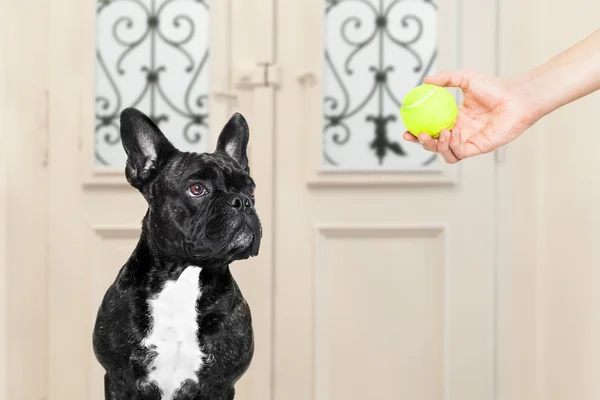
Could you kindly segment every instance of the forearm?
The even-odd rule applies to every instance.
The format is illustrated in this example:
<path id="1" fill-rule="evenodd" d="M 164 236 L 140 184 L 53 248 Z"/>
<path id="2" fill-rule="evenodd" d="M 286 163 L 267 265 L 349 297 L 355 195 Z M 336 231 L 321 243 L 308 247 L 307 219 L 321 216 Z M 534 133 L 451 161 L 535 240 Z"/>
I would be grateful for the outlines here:
<path id="1" fill-rule="evenodd" d="M 574 101 L 600 89 L 600 30 L 597 31 L 567 50 L 547 62 L 524 75 L 511 81 L 514 85 L 514 89 L 526 105 L 534 122 L 562 106 Z"/>

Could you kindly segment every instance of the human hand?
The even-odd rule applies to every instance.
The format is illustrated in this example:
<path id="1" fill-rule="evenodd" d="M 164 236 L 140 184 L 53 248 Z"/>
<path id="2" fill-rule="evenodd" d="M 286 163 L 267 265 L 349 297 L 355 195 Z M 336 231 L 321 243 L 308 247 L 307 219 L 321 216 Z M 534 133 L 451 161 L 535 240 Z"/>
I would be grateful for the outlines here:
<path id="1" fill-rule="evenodd" d="M 447 163 L 455 163 L 463 159 L 490 152 L 503 145 L 515 139 L 536 122 L 535 112 L 529 109 L 519 83 L 470 71 L 455 71 L 442 73 L 425 79 L 425 83 L 446 87 L 459 87 L 464 95 L 464 101 L 459 107 L 457 121 L 451 131 L 446 130 L 442 131 L 438 139 L 433 139 L 430 135 L 423 133 L 419 134 L 418 138 L 406 131 L 403 136 L 405 140 L 412 142 L 420 142 L 426 150 L 440 153 Z"/>

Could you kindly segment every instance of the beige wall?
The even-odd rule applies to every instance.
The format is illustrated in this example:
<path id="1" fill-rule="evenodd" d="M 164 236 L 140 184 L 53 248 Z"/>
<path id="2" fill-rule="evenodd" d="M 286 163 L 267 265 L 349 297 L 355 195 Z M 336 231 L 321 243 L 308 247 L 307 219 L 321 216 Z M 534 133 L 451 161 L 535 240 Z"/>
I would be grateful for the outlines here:
<path id="1" fill-rule="evenodd" d="M 500 210 L 501 244 L 499 271 L 499 329 L 498 370 L 500 399 L 578 400 L 600 398 L 600 259 L 598 252 L 600 236 L 597 231 L 600 215 L 597 206 L 600 202 L 597 173 L 600 168 L 600 156 L 594 142 L 594 126 L 588 121 L 600 112 L 600 92 L 564 108 L 547 117 L 506 150 L 505 165 L 499 171 L 502 198 Z M 530 3 L 517 0 L 502 1 L 501 75 L 509 76 L 520 73 L 544 61 L 570 46 L 599 27 L 600 3 L 588 0 L 559 1 L 555 0 L 540 0 Z"/>
<path id="2" fill-rule="evenodd" d="M 562 109 L 542 121 L 538 131 L 541 159 L 539 203 L 540 217 L 539 281 L 540 285 L 540 372 L 544 390 L 543 399 L 599 399 L 600 393 L 600 236 L 598 232 L 600 195 L 598 173 L 600 169 L 600 159 L 595 134 L 600 128 L 594 126 L 594 120 L 600 113 L 600 92 Z M 548 1 L 548 13 L 543 29 L 545 40 L 541 43 L 544 55 L 549 56 L 569 46 L 599 27 L 600 3 L 580 0 L 570 2 Z"/>

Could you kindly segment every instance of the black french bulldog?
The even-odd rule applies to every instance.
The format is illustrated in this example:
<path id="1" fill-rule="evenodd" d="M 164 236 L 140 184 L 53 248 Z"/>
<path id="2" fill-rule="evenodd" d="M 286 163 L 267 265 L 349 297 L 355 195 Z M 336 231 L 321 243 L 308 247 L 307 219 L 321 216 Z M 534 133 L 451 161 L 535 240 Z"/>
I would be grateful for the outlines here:
<path id="1" fill-rule="evenodd" d="M 157 126 L 145 115 L 136 109 L 128 108 L 121 113 L 121 139 L 127 155 L 126 176 L 129 183 L 141 192 L 149 206 L 143 221 L 140 241 L 108 290 L 99 309 L 93 335 L 93 346 L 96 357 L 105 370 L 105 400 L 233 400 L 234 385 L 250 365 L 254 350 L 250 310 L 229 270 L 230 262 L 258 255 L 262 232 L 260 222 L 254 207 L 254 182 L 250 176 L 246 151 L 249 138 L 248 126 L 242 114 L 234 114 L 220 133 L 216 152 L 200 154 L 178 151 L 166 138 Z"/>

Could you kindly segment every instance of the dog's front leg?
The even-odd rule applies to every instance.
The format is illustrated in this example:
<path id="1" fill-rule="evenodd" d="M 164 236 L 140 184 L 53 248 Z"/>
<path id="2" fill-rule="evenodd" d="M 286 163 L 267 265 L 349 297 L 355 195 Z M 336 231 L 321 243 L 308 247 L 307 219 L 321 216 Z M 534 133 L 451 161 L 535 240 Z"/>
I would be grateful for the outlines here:
<path id="1" fill-rule="evenodd" d="M 235 389 L 232 387 L 229 392 L 225 393 L 224 396 L 222 396 L 221 400 L 234 400 L 235 394 Z"/>
<path id="2" fill-rule="evenodd" d="M 107 373 L 104 377 L 105 395 L 105 400 L 161 400 L 161 396 L 160 392 L 156 387 L 156 386 L 146 382 L 136 385 L 118 380 L 113 382 Z"/>
<path id="3" fill-rule="evenodd" d="M 110 377 L 106 373 L 104 376 L 105 400 L 118 400 L 114 391 L 114 389 L 111 385 Z"/>
<path id="4" fill-rule="evenodd" d="M 235 390 L 232 386 L 231 388 L 227 390 L 220 395 L 214 398 L 210 398 L 206 400 L 234 400 L 235 394 Z"/>
<path id="5" fill-rule="evenodd" d="M 104 374 L 105 400 L 130 400 L 145 399 L 145 397 L 136 397 L 137 395 L 134 389 L 128 388 L 127 389 L 127 385 L 117 379 L 116 381 L 113 381 L 108 374 Z"/>
<path id="6" fill-rule="evenodd" d="M 131 400 L 161 400 L 162 396 L 160 389 L 154 384 L 146 381 L 141 381 L 143 382 L 138 382 L 137 389 L 138 387 L 137 393 L 131 397 Z"/>
<path id="7" fill-rule="evenodd" d="M 209 394 L 200 394 L 202 395 L 188 393 L 188 394 L 181 392 L 174 398 L 177 400 L 234 400 L 235 395 L 235 391 L 233 387 L 229 388 L 224 391 L 218 391 L 215 393 L 214 391 Z"/>

